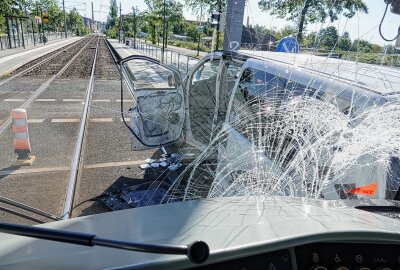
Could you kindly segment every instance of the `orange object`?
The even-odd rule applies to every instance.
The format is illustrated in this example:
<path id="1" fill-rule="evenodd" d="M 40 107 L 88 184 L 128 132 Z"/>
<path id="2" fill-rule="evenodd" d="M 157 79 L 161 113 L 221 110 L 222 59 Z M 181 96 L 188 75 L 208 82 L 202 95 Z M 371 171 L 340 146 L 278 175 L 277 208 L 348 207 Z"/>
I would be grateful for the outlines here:
<path id="1" fill-rule="evenodd" d="M 374 184 L 371 184 L 364 186 L 352 189 L 347 191 L 347 193 L 356 194 L 372 196 L 374 196 L 375 193 L 378 186 L 378 184 L 376 183 L 372 183 Z"/>
<path id="2" fill-rule="evenodd" d="M 14 133 L 14 141 L 13 143 L 14 147 L 14 151 L 18 156 L 19 160 L 29 159 L 31 150 L 30 142 L 29 138 L 27 118 L 27 114 L 26 110 L 22 109 L 15 109 L 11 111 L 12 125 L 12 129 Z"/>

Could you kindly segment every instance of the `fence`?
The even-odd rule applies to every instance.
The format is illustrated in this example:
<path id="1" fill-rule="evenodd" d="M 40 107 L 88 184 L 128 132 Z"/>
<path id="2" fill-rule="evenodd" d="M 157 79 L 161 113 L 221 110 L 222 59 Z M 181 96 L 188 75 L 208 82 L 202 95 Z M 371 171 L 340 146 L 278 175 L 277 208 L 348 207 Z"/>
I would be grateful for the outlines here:
<path id="1" fill-rule="evenodd" d="M 41 44 L 42 42 L 42 35 L 38 33 L 33 34 L 31 33 L 30 33 L 22 35 L 22 34 L 17 35 L 17 34 L 13 35 L 12 33 L 10 36 L 11 40 L 9 40 L 8 36 L 0 36 L 0 48 L 1 50 L 13 48 L 17 48 L 32 44 Z M 65 33 L 63 32 L 52 32 L 48 33 L 44 33 L 46 34 L 44 35 L 47 39 L 47 41 L 55 40 L 57 39 L 61 39 L 65 37 Z M 71 36 L 74 35 L 70 32 L 67 32 L 67 36 Z M 11 43 L 11 48 L 10 46 Z"/>
<path id="2" fill-rule="evenodd" d="M 180 71 L 181 75 L 185 76 L 191 68 L 195 66 L 199 60 L 198 58 L 192 57 L 167 48 L 166 47 L 163 54 L 162 48 L 158 46 L 153 45 L 137 40 L 136 39 L 136 44 L 133 44 L 133 40 L 129 40 L 131 46 L 137 50 L 142 52 L 146 54 L 151 57 L 161 61 L 161 62 L 165 64 L 170 65 Z"/>

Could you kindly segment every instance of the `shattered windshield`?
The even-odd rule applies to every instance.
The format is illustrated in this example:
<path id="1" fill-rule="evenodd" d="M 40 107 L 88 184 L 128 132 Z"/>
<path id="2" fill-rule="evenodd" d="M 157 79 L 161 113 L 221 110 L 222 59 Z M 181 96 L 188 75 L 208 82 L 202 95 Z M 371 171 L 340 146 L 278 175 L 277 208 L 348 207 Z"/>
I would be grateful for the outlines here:
<path id="1" fill-rule="evenodd" d="M 387 1 L 364 0 L 356 1 L 236 1 L 238 13 L 233 14 L 227 1 L 141 0 L 132 8 L 132 3 L 111 1 L 86 2 L 71 0 L 64 13 L 61 1 L 45 0 L 35 4 L 25 1 L 6 1 L 0 5 L 0 221 L 30 225 L 135 208 L 200 199 L 204 200 L 236 197 L 265 199 L 278 196 L 326 201 L 400 200 L 400 63 L 399 12 Z M 86 7 L 93 6 L 91 19 L 86 16 Z"/>

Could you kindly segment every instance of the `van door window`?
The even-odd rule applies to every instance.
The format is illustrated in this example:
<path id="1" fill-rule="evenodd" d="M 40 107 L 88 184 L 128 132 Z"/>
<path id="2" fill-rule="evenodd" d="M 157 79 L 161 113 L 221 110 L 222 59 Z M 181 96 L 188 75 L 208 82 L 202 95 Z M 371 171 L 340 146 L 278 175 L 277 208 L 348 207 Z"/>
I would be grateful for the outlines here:
<path id="1" fill-rule="evenodd" d="M 212 132 L 212 127 L 216 105 L 217 77 L 219 71 L 220 59 L 216 59 L 212 61 L 207 61 L 193 72 L 189 79 L 188 90 L 189 116 L 190 127 L 193 138 L 197 141 L 203 144 L 208 144 L 210 140 L 210 136 Z"/>

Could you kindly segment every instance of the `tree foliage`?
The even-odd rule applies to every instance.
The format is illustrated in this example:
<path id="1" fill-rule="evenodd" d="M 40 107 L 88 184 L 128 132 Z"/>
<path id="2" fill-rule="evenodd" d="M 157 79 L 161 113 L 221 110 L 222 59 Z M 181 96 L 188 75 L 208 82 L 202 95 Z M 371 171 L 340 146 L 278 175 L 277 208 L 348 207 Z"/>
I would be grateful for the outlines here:
<path id="1" fill-rule="evenodd" d="M 54 30 L 61 30 L 63 27 L 63 14 L 58 0 L 0 0 L 0 33 L 5 31 L 5 15 L 22 16 L 28 16 L 31 14 L 35 15 L 40 16 L 41 10 L 47 10 L 49 15 L 49 22 L 45 25 L 45 29 Z M 33 27 L 37 30 L 38 25 L 35 22 Z M 28 32 L 30 29 L 28 27 Z"/>
<path id="2" fill-rule="evenodd" d="M 118 16 L 118 6 L 116 0 L 110 0 L 110 5 L 109 14 L 107 20 L 107 28 L 114 28 L 116 25 L 116 20 Z"/>
<path id="3" fill-rule="evenodd" d="M 339 37 L 338 31 L 337 31 L 336 27 L 332 26 L 329 26 L 329 27 L 321 29 L 318 36 L 320 46 L 326 47 L 327 48 L 332 49 L 337 46 L 338 41 Z"/>
<path id="4" fill-rule="evenodd" d="M 338 47 L 340 49 L 344 51 L 349 51 L 351 49 L 352 43 L 350 36 L 348 32 L 344 32 L 342 36 L 339 38 Z"/>
<path id="5" fill-rule="evenodd" d="M 79 13 L 76 8 L 73 8 L 67 15 L 66 17 L 67 21 L 67 25 L 68 29 L 70 29 L 78 35 L 79 35 L 83 32 L 87 32 L 86 31 L 82 16 Z"/>
<path id="6" fill-rule="evenodd" d="M 325 20 L 329 18 L 331 22 L 337 20 L 340 14 L 342 14 L 349 18 L 353 17 L 357 11 L 368 13 L 368 9 L 363 0 L 295 0 L 297 1 L 289 0 L 259 0 L 258 4 L 261 9 L 280 18 L 285 18 L 289 21 L 293 21 L 297 22 L 297 37 L 301 42 L 303 39 L 303 32 L 307 24 L 312 23 L 324 22 Z"/>
<path id="7" fill-rule="evenodd" d="M 199 13 L 201 5 L 203 6 L 203 12 L 211 14 L 213 12 L 224 12 L 226 8 L 226 0 L 204 0 L 200 1 L 196 0 L 185 0 L 185 5 L 189 7 L 193 12 L 198 13 Z"/>
<path id="8" fill-rule="evenodd" d="M 164 0 L 144 0 L 148 8 L 148 11 L 144 13 L 142 18 L 148 23 L 148 27 L 150 38 L 153 44 L 157 43 L 159 37 L 163 30 L 164 10 Z M 179 2 L 175 0 L 169 0 L 165 2 L 166 30 L 168 34 L 172 32 L 174 25 L 182 23 L 183 19 L 183 5 Z"/>

